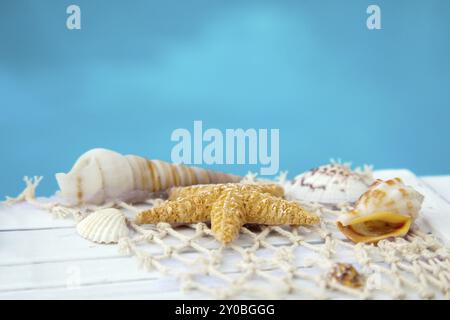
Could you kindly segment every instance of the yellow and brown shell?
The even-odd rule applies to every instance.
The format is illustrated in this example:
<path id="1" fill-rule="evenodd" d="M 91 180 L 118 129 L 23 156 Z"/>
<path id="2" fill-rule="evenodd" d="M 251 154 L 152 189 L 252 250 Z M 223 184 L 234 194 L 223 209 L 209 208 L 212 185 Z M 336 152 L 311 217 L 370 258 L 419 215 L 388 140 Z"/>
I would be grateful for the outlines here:
<path id="1" fill-rule="evenodd" d="M 355 205 L 355 209 L 340 216 L 337 220 L 337 227 L 346 237 L 355 242 L 376 243 L 385 238 L 403 236 L 409 231 L 411 225 L 418 215 L 423 201 L 423 196 L 411 187 L 404 185 L 403 181 L 399 178 L 395 178 L 387 181 L 378 180 L 371 185 L 368 191 L 363 194 L 358 200 Z"/>

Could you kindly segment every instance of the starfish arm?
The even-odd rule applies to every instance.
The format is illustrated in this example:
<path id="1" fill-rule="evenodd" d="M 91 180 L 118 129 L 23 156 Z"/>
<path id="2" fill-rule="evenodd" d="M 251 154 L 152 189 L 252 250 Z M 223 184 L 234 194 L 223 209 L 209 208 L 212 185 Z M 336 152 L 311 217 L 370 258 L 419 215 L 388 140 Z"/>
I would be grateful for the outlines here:
<path id="1" fill-rule="evenodd" d="M 210 213 L 211 208 L 204 197 L 192 196 L 188 198 L 179 198 L 173 201 L 166 201 L 159 206 L 139 213 L 136 217 L 136 224 L 150 224 L 162 222 L 173 223 L 190 223 L 206 221 L 210 219 Z"/>
<path id="2" fill-rule="evenodd" d="M 244 223 L 245 216 L 243 212 L 243 203 L 241 197 L 237 193 L 230 192 L 221 196 L 214 205 L 211 212 L 211 225 L 212 231 L 218 240 L 225 244 L 232 242 L 238 235 L 241 227 Z"/>
<path id="3" fill-rule="evenodd" d="M 278 224 L 287 224 L 298 225 L 302 224 L 309 225 L 316 224 L 320 221 L 319 217 L 306 211 L 299 204 L 266 194 L 255 192 L 251 192 L 246 200 L 246 223 L 255 223 L 271 225 Z"/>
<path id="4" fill-rule="evenodd" d="M 279 197 L 284 197 L 284 190 L 282 186 L 272 183 L 259 183 L 257 184 L 243 184 L 237 187 L 236 184 L 227 184 L 205 185 L 197 185 L 186 187 L 176 187 L 171 189 L 169 193 L 169 200 L 174 200 L 180 197 L 187 197 L 195 195 L 206 194 L 212 198 L 216 199 L 223 193 L 230 189 L 234 190 L 238 189 L 242 192 L 257 191 L 263 193 L 268 193 L 274 196 Z"/>
<path id="5" fill-rule="evenodd" d="M 185 198 L 202 195 L 204 197 L 206 197 L 213 201 L 214 201 L 219 197 L 221 192 L 224 185 L 219 184 L 217 185 L 197 185 L 185 187 L 175 187 L 170 189 L 169 194 L 169 200 L 175 200 L 178 198 Z"/>
<path id="6" fill-rule="evenodd" d="M 273 196 L 278 197 L 283 197 L 284 195 L 284 188 L 281 186 L 277 184 L 271 183 L 257 183 L 259 184 L 254 184 L 248 185 L 244 184 L 240 187 L 242 192 L 249 192 L 256 191 L 262 193 L 267 193 Z"/>

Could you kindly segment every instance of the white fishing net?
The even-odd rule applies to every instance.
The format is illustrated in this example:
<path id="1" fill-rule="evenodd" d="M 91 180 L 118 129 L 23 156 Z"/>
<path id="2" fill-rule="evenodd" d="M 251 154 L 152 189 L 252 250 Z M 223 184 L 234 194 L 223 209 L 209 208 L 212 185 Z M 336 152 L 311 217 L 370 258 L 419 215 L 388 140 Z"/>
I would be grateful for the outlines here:
<path id="1" fill-rule="evenodd" d="M 96 209 L 113 207 L 121 209 L 128 218 L 128 225 L 132 231 L 129 237 L 121 238 L 117 246 L 121 253 L 134 257 L 142 268 L 160 273 L 162 277 L 173 277 L 179 280 L 181 291 L 201 293 L 210 298 L 314 299 L 345 298 L 351 299 L 396 298 L 449 298 L 450 282 L 450 250 L 431 234 L 415 225 L 405 237 L 379 241 L 378 245 L 355 244 L 345 239 L 335 226 L 336 216 L 350 208 L 346 205 L 331 209 L 318 204 L 301 203 L 310 211 L 320 216 L 322 222 L 317 226 L 272 226 L 248 225 L 242 228 L 238 239 L 226 247 L 216 241 L 208 224 L 202 223 L 175 226 L 165 223 L 154 225 L 138 226 L 133 223 L 133 216 L 142 210 L 158 204 L 162 199 L 152 199 L 136 207 L 125 203 L 110 203 L 100 207 L 68 207 L 56 201 L 43 201 L 35 199 L 35 191 L 41 179 L 25 179 L 27 187 L 17 198 L 7 198 L 6 203 L 10 205 L 19 202 L 26 201 L 56 216 L 71 216 L 78 222 Z M 360 274 L 361 286 L 348 286 L 344 279 L 351 276 L 351 271 L 332 276 L 338 263 L 345 263 L 347 268 L 353 268 Z M 285 177 L 281 177 L 277 183 L 286 184 Z M 249 175 L 246 179 L 251 181 L 255 175 Z"/>

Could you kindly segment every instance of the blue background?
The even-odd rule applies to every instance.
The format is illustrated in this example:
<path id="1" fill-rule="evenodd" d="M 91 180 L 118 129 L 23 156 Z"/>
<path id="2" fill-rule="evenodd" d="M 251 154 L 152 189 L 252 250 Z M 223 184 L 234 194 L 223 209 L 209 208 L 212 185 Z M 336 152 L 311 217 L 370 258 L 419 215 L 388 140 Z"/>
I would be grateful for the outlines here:
<path id="1" fill-rule="evenodd" d="M 392 1 L 219 1 L 215 0 L 159 1 L 115 1 L 109 0 L 35 1 L 11 0 L 0 2 L 0 127 L 1 165 L 0 196 L 17 194 L 23 187 L 22 175 L 45 175 L 41 193 L 52 194 L 56 189 L 53 173 L 68 171 L 79 155 L 91 148 L 101 146 L 122 152 L 169 160 L 174 143 L 169 140 L 175 128 L 192 128 L 194 120 L 202 120 L 204 128 L 280 128 L 280 169 L 290 171 L 290 177 L 311 167 L 327 162 L 330 157 L 350 160 L 355 164 L 371 163 L 377 168 L 397 167 L 408 168 L 419 174 L 450 174 L 450 41 L 450 0 Z M 382 14 L 382 30 L 369 31 L 366 27 L 366 7 L 373 3 L 379 4 Z M 66 7 L 73 3 L 81 7 L 82 29 L 71 31 L 66 28 Z M 211 167 L 241 174 L 258 168 L 254 166 L 223 165 Z"/>

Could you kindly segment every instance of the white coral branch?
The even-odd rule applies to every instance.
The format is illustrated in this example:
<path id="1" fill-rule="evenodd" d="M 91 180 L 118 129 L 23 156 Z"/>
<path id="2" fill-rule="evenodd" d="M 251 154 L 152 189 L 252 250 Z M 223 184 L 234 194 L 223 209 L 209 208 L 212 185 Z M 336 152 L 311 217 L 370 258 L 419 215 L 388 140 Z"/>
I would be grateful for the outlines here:
<path id="1" fill-rule="evenodd" d="M 14 197 L 9 197 L 7 196 L 5 201 L 1 203 L 7 205 L 13 205 L 18 203 L 32 200 L 36 198 L 36 190 L 39 184 L 43 178 L 42 176 L 35 176 L 32 178 L 25 176 L 23 179 L 26 184 L 25 188 L 18 196 Z"/>

